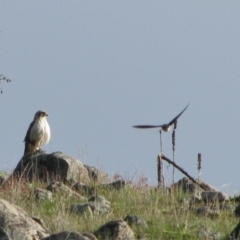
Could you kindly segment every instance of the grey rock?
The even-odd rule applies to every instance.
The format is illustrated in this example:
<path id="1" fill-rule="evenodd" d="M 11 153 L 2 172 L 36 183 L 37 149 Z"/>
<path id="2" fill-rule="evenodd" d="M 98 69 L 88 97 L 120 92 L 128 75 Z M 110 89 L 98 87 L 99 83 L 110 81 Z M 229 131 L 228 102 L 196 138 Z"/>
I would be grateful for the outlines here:
<path id="1" fill-rule="evenodd" d="M 53 234 L 49 236 L 42 239 L 43 240 L 97 240 L 97 239 L 93 234 L 89 233 L 81 233 L 75 232 L 63 231 L 65 232 L 56 233 L 58 234 Z"/>
<path id="2" fill-rule="evenodd" d="M 81 203 L 73 204 L 69 207 L 70 212 L 78 214 L 85 214 L 87 213 L 91 215 L 95 214 L 96 215 L 100 214 L 102 215 L 107 213 L 111 211 L 111 206 L 110 202 L 105 199 L 105 198 L 101 196 L 97 196 L 89 199 L 89 202 L 85 203 Z"/>
<path id="3" fill-rule="evenodd" d="M 26 181 L 32 181 L 37 180 L 45 182 L 49 181 L 58 181 L 63 182 L 72 180 L 78 182 L 82 182 L 86 184 L 90 184 L 90 179 L 87 170 L 81 162 L 60 152 L 56 152 L 51 154 L 47 154 L 43 152 L 39 153 L 33 154 L 22 159 L 20 161 L 15 169 L 12 174 L 12 177 L 17 178 L 21 177 Z"/>
<path id="4" fill-rule="evenodd" d="M 185 177 L 181 179 L 171 187 L 177 187 L 175 186 L 182 188 L 184 192 L 187 192 L 197 194 L 200 192 L 200 193 L 204 190 L 197 184 L 192 182 L 189 178 Z M 199 180 L 199 184 L 204 187 L 207 191 L 218 191 L 218 190 L 209 184 L 204 182 L 205 181 Z M 198 181 L 197 179 L 196 181 Z"/>
<path id="5" fill-rule="evenodd" d="M 221 210 L 232 210 L 233 211 L 234 210 L 236 206 L 232 204 L 230 204 L 223 202 L 222 204 L 221 202 L 219 206 Z"/>
<path id="6" fill-rule="evenodd" d="M 34 194 L 36 198 L 36 199 L 41 201 L 42 200 L 47 200 L 51 201 L 52 199 L 52 192 L 49 191 L 44 189 L 43 189 L 38 188 L 34 190 Z"/>
<path id="7" fill-rule="evenodd" d="M 95 195 L 97 196 L 93 196 L 88 199 L 89 202 L 92 202 L 103 205 L 104 206 L 111 207 L 111 203 L 102 196 L 100 195 Z"/>
<path id="8" fill-rule="evenodd" d="M 230 201 L 235 202 L 236 202 L 240 203 L 240 195 L 237 195 L 229 197 Z"/>
<path id="9" fill-rule="evenodd" d="M 99 189 L 113 190 L 117 190 L 124 189 L 126 184 L 125 181 L 121 180 L 120 180 L 106 184 L 100 184 L 95 186 L 89 186 L 83 183 L 79 182 L 77 182 L 72 185 L 72 189 L 76 190 L 78 193 L 82 194 L 86 194 L 91 196 L 96 194 L 96 188 Z"/>
<path id="10" fill-rule="evenodd" d="M 192 206 L 203 202 L 200 196 L 196 195 L 192 195 L 194 196 L 191 196 L 189 202 L 190 206 Z"/>
<path id="11" fill-rule="evenodd" d="M 77 182 L 72 185 L 72 189 L 73 189 L 79 193 L 79 194 L 86 195 L 94 195 L 95 193 L 95 191 L 96 187 L 86 185 L 80 182 Z"/>
<path id="12" fill-rule="evenodd" d="M 5 182 L 6 182 L 9 176 L 7 175 L 3 175 L 1 176 L 0 177 L 0 185 L 1 187 L 4 183 Z"/>
<path id="13" fill-rule="evenodd" d="M 93 212 L 96 212 L 97 209 L 97 213 L 103 214 L 108 213 L 111 211 L 111 203 L 102 196 L 98 195 L 92 197 L 87 201 L 90 203 L 91 203 L 95 206 Z"/>
<path id="14" fill-rule="evenodd" d="M 235 216 L 240 217 L 240 205 L 236 206 L 236 207 L 234 211 Z"/>
<path id="15" fill-rule="evenodd" d="M 183 197 L 185 198 L 180 199 L 180 203 L 185 206 L 188 206 L 190 201 L 190 199 L 188 198 Z"/>
<path id="16" fill-rule="evenodd" d="M 176 187 L 176 186 L 183 189 L 184 192 L 197 193 L 199 188 L 197 184 L 193 183 L 189 178 L 185 177 L 181 179 L 171 187 Z"/>
<path id="17" fill-rule="evenodd" d="M 94 233 L 99 239 L 110 240 L 134 240 L 135 238 L 134 233 L 126 222 L 121 220 L 117 220 L 115 221 L 111 221 L 102 226 Z"/>
<path id="18" fill-rule="evenodd" d="M 198 236 L 201 240 L 202 239 L 217 240 L 221 238 L 221 234 L 218 232 L 211 232 L 207 230 L 199 230 L 198 232 Z"/>
<path id="19" fill-rule="evenodd" d="M 229 199 L 228 195 L 222 192 L 208 191 L 203 191 L 201 194 L 201 196 L 204 202 L 211 202 L 220 201 L 218 202 L 225 201 L 229 201 Z"/>
<path id="20" fill-rule="evenodd" d="M 93 216 L 93 212 L 92 209 L 94 209 L 94 205 L 92 205 L 89 203 L 75 203 L 77 204 L 72 204 L 69 209 L 70 212 L 73 213 L 81 215 L 85 215 L 87 214 L 91 216 Z"/>
<path id="21" fill-rule="evenodd" d="M 127 215 L 124 220 L 125 221 L 127 222 L 130 227 L 135 226 L 133 225 L 137 226 L 140 226 L 147 227 L 147 222 L 146 224 L 145 220 L 138 216 L 134 215 Z"/>
<path id="22" fill-rule="evenodd" d="M 10 240 L 10 239 L 6 232 L 1 228 L 0 229 L 0 239 L 3 240 Z"/>
<path id="23" fill-rule="evenodd" d="M 124 189 L 126 184 L 127 183 L 123 180 L 119 180 L 106 184 L 98 185 L 99 188 L 111 190 L 117 190 Z"/>
<path id="24" fill-rule="evenodd" d="M 239 222 L 234 229 L 233 229 L 228 238 L 225 239 L 232 240 L 239 240 L 240 236 L 240 222 Z"/>
<path id="25" fill-rule="evenodd" d="M 88 172 L 90 179 L 94 181 L 99 184 L 107 184 L 111 182 L 112 181 L 108 178 L 108 174 L 105 172 L 92 166 L 84 165 L 84 166 L 88 171 Z"/>
<path id="26" fill-rule="evenodd" d="M 208 183 L 204 182 L 203 180 L 199 179 L 199 185 L 200 183 L 202 187 L 203 186 L 206 190 L 204 191 L 212 191 L 215 192 L 213 191 L 217 192 L 218 190 L 218 189 Z"/>
<path id="27" fill-rule="evenodd" d="M 210 217 L 214 218 L 220 216 L 220 213 L 219 208 L 213 208 L 206 206 L 201 207 L 196 209 L 196 214 L 200 216 Z"/>
<path id="28" fill-rule="evenodd" d="M 191 209 L 195 206 L 203 202 L 200 196 L 196 195 L 194 195 L 192 196 L 186 197 L 181 199 L 180 202 L 182 205 L 188 207 L 189 210 L 189 208 Z"/>
<path id="29" fill-rule="evenodd" d="M 5 239 L 9 239 L 16 240 L 14 239 L 35 240 L 39 240 L 49 235 L 50 231 L 45 227 L 41 220 L 33 217 L 30 217 L 24 210 L 19 207 L 12 204 L 2 199 L 0 199 L 0 210 L 1 228 L 2 230 L 0 235 L 5 237 Z"/>
<path id="30" fill-rule="evenodd" d="M 83 200 L 86 200 L 86 198 L 85 198 L 78 193 L 74 191 L 70 188 L 61 182 L 53 181 L 55 182 L 53 182 L 46 188 L 47 190 L 52 192 L 55 193 L 60 191 L 65 193 L 68 196 L 72 197 L 76 197 Z"/>

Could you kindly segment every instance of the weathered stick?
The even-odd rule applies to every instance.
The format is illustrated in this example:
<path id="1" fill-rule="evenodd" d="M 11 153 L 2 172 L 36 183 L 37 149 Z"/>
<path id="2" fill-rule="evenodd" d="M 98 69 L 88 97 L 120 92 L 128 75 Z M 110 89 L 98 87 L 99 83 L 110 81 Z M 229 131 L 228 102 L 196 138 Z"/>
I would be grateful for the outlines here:
<path id="1" fill-rule="evenodd" d="M 161 160 L 160 156 L 158 156 L 157 161 L 157 169 L 158 183 L 158 187 L 164 187 L 164 179 L 163 168 L 163 164 Z M 159 131 L 160 135 L 160 152 L 161 154 L 163 150 L 162 147 L 162 141 L 161 134 L 161 130 Z"/>
<path id="2" fill-rule="evenodd" d="M 157 161 L 157 166 L 158 182 L 158 187 L 164 187 L 164 179 L 163 168 L 163 164 L 161 160 L 161 158 L 158 154 Z"/>
<path id="3" fill-rule="evenodd" d="M 159 156 L 160 154 L 160 158 L 166 161 L 170 164 L 171 164 L 175 167 L 185 175 L 191 180 L 198 185 L 204 190 L 207 191 L 207 190 L 203 185 L 199 183 L 192 177 L 182 168 L 179 166 L 174 162 L 166 157 L 162 154 L 160 152 Z"/>

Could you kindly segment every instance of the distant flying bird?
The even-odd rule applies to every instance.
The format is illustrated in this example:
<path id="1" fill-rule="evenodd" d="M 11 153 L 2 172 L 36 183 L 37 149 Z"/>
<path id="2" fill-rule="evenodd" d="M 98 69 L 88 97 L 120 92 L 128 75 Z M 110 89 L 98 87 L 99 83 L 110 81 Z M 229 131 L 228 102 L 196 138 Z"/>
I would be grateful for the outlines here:
<path id="1" fill-rule="evenodd" d="M 34 119 L 31 123 L 29 127 L 24 140 L 25 144 L 24 156 L 26 156 L 40 150 L 40 149 L 43 145 L 48 143 L 50 139 L 50 128 L 46 118 L 47 118 L 48 114 L 44 111 L 39 110 L 41 111 L 37 111 L 34 117 Z"/>
<path id="2" fill-rule="evenodd" d="M 167 124 L 159 125 L 137 125 L 132 127 L 139 128 L 143 128 L 141 129 L 150 128 L 158 128 L 158 127 L 162 128 L 162 130 L 167 132 L 168 131 L 170 130 L 171 125 L 173 125 L 181 115 L 187 108 L 189 105 L 189 104 L 181 111 L 183 112 L 181 112 Z"/>

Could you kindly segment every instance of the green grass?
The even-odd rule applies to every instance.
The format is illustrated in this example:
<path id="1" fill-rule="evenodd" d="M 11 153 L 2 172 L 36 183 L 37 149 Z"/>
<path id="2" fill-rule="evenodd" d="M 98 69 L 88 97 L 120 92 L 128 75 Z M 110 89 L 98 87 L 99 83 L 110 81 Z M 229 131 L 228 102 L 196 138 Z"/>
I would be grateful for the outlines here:
<path id="1" fill-rule="evenodd" d="M 147 223 L 148 227 L 132 227 L 135 234 L 136 238 L 143 238 L 144 236 L 148 239 L 198 239 L 197 232 L 201 229 L 207 229 L 212 232 L 220 232 L 223 239 L 237 225 L 238 221 L 231 210 L 227 210 L 221 211 L 220 216 L 213 219 L 209 217 L 202 217 L 198 216 L 186 206 L 180 204 L 180 199 L 188 196 L 178 189 L 170 193 L 165 191 L 148 186 L 127 185 L 124 190 L 113 190 L 99 189 L 98 195 L 101 195 L 111 202 L 112 211 L 104 216 L 95 215 L 88 213 L 82 216 L 69 213 L 67 209 L 72 203 L 82 203 L 85 201 L 74 197 L 70 197 L 61 192 L 53 193 L 53 197 L 52 201 L 36 201 L 33 192 L 35 188 L 46 188 L 48 184 L 38 183 L 29 184 L 25 182 L 21 183 L 18 182 L 0 191 L 0 197 L 24 209 L 30 215 L 41 219 L 50 230 L 54 233 L 67 230 L 69 231 L 88 232 L 92 233 L 105 223 L 112 220 L 124 219 L 128 214 L 137 215 L 143 218 Z"/>

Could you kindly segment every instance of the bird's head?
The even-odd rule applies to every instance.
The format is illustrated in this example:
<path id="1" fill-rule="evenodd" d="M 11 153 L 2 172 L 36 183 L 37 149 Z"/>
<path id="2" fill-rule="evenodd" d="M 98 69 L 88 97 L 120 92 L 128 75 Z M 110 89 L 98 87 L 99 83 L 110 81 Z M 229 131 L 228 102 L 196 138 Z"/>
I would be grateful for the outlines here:
<path id="1" fill-rule="evenodd" d="M 47 112 L 40 110 L 36 112 L 34 118 L 34 120 L 40 119 L 48 116 Z"/>

